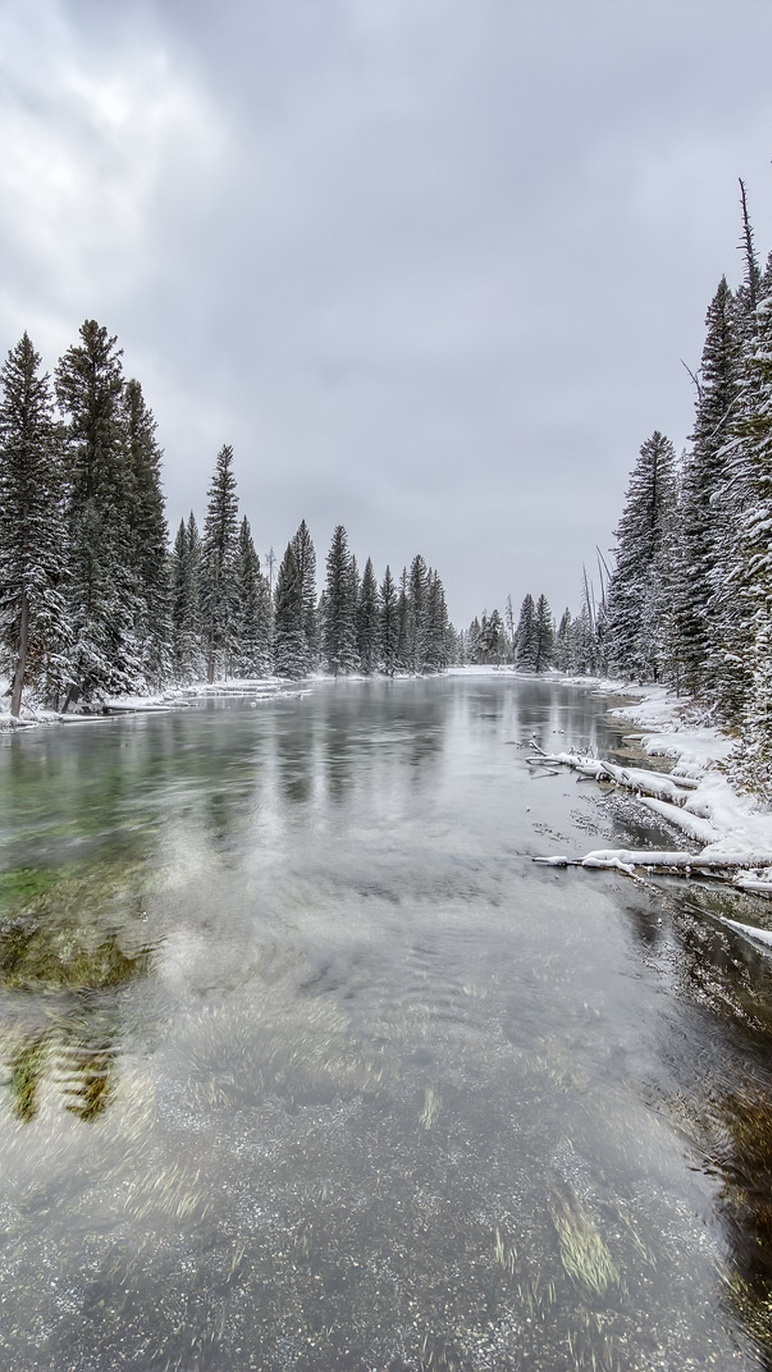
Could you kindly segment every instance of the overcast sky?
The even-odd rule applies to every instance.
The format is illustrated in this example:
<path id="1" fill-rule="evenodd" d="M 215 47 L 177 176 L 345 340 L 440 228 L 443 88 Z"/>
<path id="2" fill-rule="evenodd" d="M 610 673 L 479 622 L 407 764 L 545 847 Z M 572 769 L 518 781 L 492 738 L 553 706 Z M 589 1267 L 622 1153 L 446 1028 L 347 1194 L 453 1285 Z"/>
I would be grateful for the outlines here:
<path id="1" fill-rule="evenodd" d="M 0 0 L 0 354 L 27 329 L 50 370 L 88 317 L 115 333 L 158 421 L 170 528 L 192 507 L 202 520 L 215 457 L 224 441 L 233 444 L 239 496 L 262 556 L 271 544 L 279 555 L 304 516 L 315 542 L 321 575 L 334 524 L 343 523 L 361 566 L 370 554 L 380 578 L 387 560 L 397 574 L 418 550 L 442 575 L 454 623 L 544 589 L 555 611 L 579 604 L 582 563 L 611 546 L 629 474 L 641 443 L 658 427 L 682 450 L 691 428 L 693 393 L 686 369 L 699 366 L 705 311 L 721 275 L 740 281 L 738 176 L 745 178 L 760 256 L 772 249 L 772 4 L 765 0 L 268 0 Z"/>

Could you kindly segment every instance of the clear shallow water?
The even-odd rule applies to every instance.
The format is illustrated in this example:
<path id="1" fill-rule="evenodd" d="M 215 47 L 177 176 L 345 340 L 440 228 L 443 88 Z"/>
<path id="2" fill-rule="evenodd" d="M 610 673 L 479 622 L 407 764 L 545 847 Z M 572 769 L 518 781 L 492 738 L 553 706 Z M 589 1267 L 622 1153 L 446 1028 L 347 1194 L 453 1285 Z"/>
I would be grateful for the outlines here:
<path id="1" fill-rule="evenodd" d="M 771 962 L 716 922 L 722 912 L 753 923 L 766 907 L 683 885 L 640 886 L 612 874 L 538 868 L 531 856 L 663 839 L 634 806 L 575 779 L 526 768 L 531 737 L 548 749 L 590 746 L 611 757 L 624 745 L 602 702 L 577 689 L 494 678 L 320 686 L 303 699 L 210 702 L 176 713 L 31 732 L 0 740 L 0 895 L 0 1044 L 5 1082 L 0 1103 L 0 1367 L 78 1372 L 120 1369 L 393 1369 L 759 1369 L 772 1367 L 772 1113 L 770 1089 Z"/>

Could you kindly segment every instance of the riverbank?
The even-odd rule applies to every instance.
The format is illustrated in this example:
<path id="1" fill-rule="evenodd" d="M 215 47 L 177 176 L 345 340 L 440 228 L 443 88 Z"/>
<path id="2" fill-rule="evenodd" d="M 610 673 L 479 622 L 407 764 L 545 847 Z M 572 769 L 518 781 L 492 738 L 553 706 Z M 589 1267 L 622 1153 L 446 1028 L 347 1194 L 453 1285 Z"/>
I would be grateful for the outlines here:
<path id="1" fill-rule="evenodd" d="M 768 805 L 742 788 L 737 779 L 737 743 L 708 719 L 691 700 L 680 698 L 661 686 L 628 686 L 621 682 L 598 679 L 592 689 L 602 696 L 621 697 L 624 702 L 609 709 L 613 716 L 638 727 L 626 737 L 651 758 L 667 758 L 673 763 L 667 775 L 683 789 L 678 804 L 655 794 L 638 794 L 639 802 L 685 838 L 689 852 L 706 860 L 731 857 L 733 868 L 748 860 L 748 868 L 737 876 L 736 886 L 772 897 L 772 864 L 772 841 L 772 814 Z M 599 865 L 614 865 L 612 853 L 588 854 L 588 866 L 597 857 Z M 635 785 L 636 769 L 627 769 L 627 784 Z M 624 854 L 617 855 L 619 865 L 624 865 Z M 770 934 L 762 933 L 763 942 L 769 942 Z M 646 790 L 645 774 L 641 772 L 642 786 Z M 589 685 L 586 679 L 578 679 L 577 684 Z"/>

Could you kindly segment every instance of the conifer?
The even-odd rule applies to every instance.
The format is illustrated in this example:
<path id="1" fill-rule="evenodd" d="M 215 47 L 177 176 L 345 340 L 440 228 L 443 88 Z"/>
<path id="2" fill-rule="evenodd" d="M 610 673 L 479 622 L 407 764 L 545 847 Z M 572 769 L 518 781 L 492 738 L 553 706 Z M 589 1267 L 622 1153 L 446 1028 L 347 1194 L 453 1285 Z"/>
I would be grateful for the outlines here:
<path id="1" fill-rule="evenodd" d="M 41 361 L 26 332 L 8 356 L 0 374 L 3 395 L 0 401 L 0 641 L 4 660 L 12 675 L 11 714 L 19 716 L 25 682 L 29 680 L 54 704 L 66 678 L 67 615 L 63 595 L 64 559 L 64 534 L 62 512 L 63 482 L 59 433 L 53 417 L 53 399 L 48 375 L 40 375 Z"/>

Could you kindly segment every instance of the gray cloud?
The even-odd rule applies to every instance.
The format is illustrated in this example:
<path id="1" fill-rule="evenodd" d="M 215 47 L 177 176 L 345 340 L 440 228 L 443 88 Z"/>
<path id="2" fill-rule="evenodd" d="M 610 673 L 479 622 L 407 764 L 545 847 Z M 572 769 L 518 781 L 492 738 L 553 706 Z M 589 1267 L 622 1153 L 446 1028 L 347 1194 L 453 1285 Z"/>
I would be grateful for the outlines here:
<path id="1" fill-rule="evenodd" d="M 737 175 L 747 178 L 760 250 L 770 245 L 772 93 L 766 71 L 772 20 L 767 5 L 746 0 L 661 3 L 473 0 L 265 0 L 259 5 L 174 0 L 130 6 L 17 0 L 0 17 L 0 47 L 6 55 L 0 121 L 6 155 L 0 173 L 0 242 L 7 273 L 0 289 L 0 320 L 8 348 L 27 327 L 50 365 L 91 315 L 115 332 L 159 419 L 171 526 L 192 506 L 202 513 L 216 450 L 233 442 L 241 500 L 261 547 L 280 550 L 305 516 L 322 563 L 335 522 L 344 522 L 357 555 L 397 569 L 418 550 L 441 571 L 455 620 L 544 588 L 556 610 L 577 601 L 582 562 L 609 545 L 636 450 L 656 426 L 682 447 L 691 426 L 691 385 L 679 359 L 698 365 L 705 310 L 721 272 L 739 278 Z"/>

